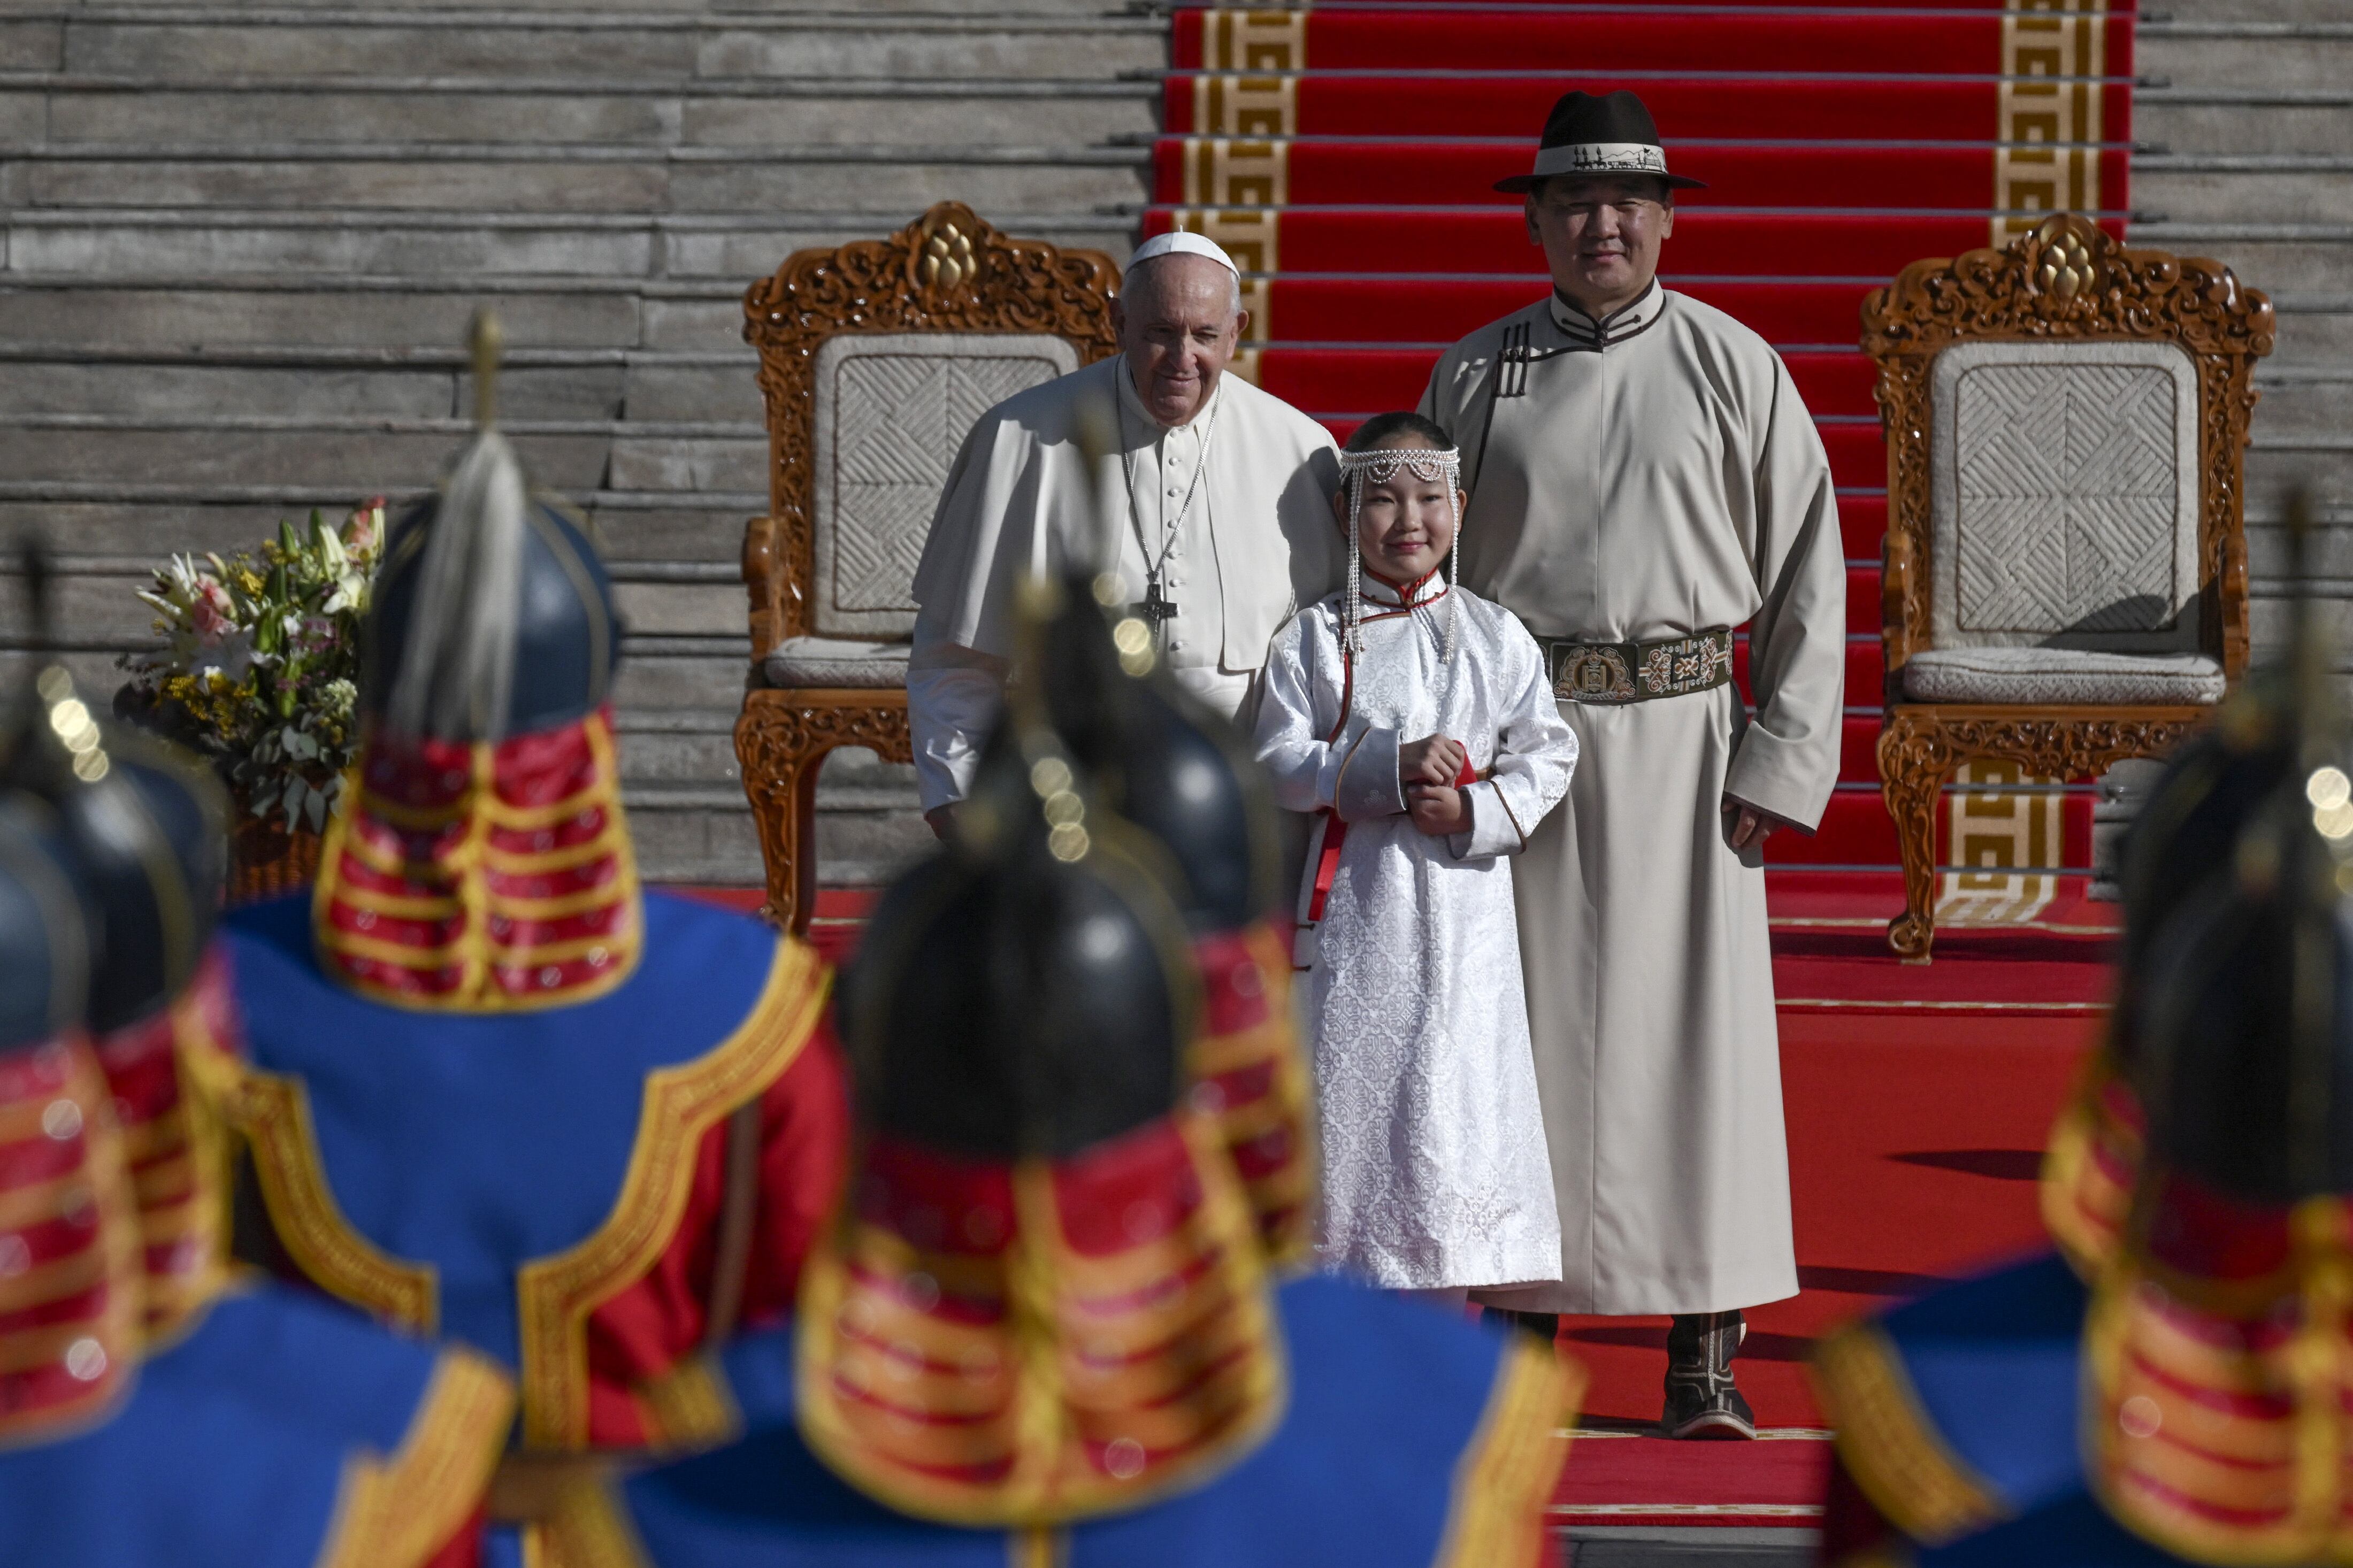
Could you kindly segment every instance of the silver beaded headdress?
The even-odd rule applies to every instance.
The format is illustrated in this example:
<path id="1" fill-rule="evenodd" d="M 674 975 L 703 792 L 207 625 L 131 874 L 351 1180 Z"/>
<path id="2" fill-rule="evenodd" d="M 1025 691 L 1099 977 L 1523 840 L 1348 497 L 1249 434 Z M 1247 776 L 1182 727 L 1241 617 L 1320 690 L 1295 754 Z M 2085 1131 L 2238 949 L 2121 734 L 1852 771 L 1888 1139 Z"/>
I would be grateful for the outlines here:
<path id="1" fill-rule="evenodd" d="M 1454 564 L 1461 542 L 1460 448 L 1435 449 L 1424 447 L 1383 447 L 1362 451 L 1342 451 L 1338 459 L 1348 499 L 1348 565 L 1343 612 L 1343 647 L 1351 654 L 1364 650 L 1361 547 L 1358 537 L 1358 522 L 1366 484 L 1388 482 L 1402 471 L 1426 482 L 1444 482 L 1453 523 L 1452 539 L 1443 565 L 1450 592 L 1454 584 Z M 1452 650 L 1452 620 L 1451 606 L 1445 627 L 1445 653 L 1450 661 Z"/>

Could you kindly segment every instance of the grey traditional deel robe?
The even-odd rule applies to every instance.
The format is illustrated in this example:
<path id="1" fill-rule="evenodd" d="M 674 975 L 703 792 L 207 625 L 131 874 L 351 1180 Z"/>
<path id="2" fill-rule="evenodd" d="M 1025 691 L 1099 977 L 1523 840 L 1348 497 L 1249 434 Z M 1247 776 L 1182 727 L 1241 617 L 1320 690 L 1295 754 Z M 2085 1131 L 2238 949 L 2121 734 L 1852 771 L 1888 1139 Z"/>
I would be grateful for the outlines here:
<path id="1" fill-rule="evenodd" d="M 1462 446 L 1470 500 L 1463 525 L 1462 583 L 1516 613 L 1535 634 L 1588 641 L 1648 641 L 1747 624 L 1757 713 L 1746 718 L 1736 686 L 1615 707 L 1561 701 L 1581 747 L 1567 807 L 1547 817 L 1513 867 L 1535 1058 L 1563 1237 L 1562 1283 L 1528 1288 L 1507 1303 L 1526 1310 L 1614 1314 L 1690 1313 L 1747 1307 L 1797 1292 L 1763 871 L 1726 847 L 1718 801 L 1725 792 L 1809 830 L 1819 822 L 1837 777 L 1843 672 L 1845 574 L 1826 451 L 1781 360 L 1756 333 L 1711 307 L 1657 287 L 1603 329 L 1550 300 L 1470 334 L 1436 365 L 1422 407 Z M 1496 365 L 1508 333 L 1523 332 L 1527 363 Z"/>

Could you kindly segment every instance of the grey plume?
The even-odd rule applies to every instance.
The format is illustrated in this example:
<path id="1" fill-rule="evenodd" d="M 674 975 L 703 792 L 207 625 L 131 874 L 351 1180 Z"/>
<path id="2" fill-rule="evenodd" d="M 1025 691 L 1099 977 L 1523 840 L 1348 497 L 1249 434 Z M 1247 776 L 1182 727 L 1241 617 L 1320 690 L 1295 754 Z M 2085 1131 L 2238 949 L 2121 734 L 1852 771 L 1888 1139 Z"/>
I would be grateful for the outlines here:
<path id="1" fill-rule="evenodd" d="M 522 469 L 512 447 L 495 429 L 484 428 L 461 455 L 438 502 L 417 574 L 412 617 L 385 710 L 387 728 L 405 736 L 472 742 L 502 739 L 509 709 L 517 648 L 516 614 L 530 502 Z"/>

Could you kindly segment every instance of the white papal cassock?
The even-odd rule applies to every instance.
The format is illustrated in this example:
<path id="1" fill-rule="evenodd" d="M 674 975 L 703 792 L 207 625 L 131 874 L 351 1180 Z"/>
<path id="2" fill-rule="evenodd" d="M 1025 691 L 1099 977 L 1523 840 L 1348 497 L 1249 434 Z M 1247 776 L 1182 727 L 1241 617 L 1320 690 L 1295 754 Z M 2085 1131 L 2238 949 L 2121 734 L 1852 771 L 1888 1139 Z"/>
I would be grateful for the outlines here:
<path id="1" fill-rule="evenodd" d="M 1026 576 L 1092 568 L 1113 541 L 1131 601 L 1145 598 L 1147 548 L 1178 611 L 1164 628 L 1163 654 L 1176 681 L 1230 716 L 1241 701 L 1274 634 L 1301 605 L 1313 604 L 1337 584 L 1344 554 L 1329 502 L 1338 479 L 1331 437 L 1307 416 L 1231 374 L 1221 375 L 1208 405 L 1187 426 L 1159 426 L 1136 395 L 1124 356 L 1115 356 L 1008 399 L 977 421 L 951 468 L 915 579 L 916 621 L 908 684 L 914 757 L 923 809 L 963 799 L 997 714 L 1014 643 L 1016 594 Z M 1102 452 L 1090 469 L 1082 434 Z"/>
<path id="2" fill-rule="evenodd" d="M 1539 638 L 1640 643 L 1746 625 L 1756 713 L 1749 717 L 1734 685 L 1623 705 L 1560 702 L 1582 745 L 1567 807 L 1548 819 L 1513 864 L 1534 1050 L 1563 1237 L 1562 1283 L 1513 1300 L 1523 1310 L 1625 1314 L 1714 1312 L 1778 1300 L 1797 1290 L 1763 872 L 1726 847 L 1718 801 L 1725 792 L 1809 830 L 1819 822 L 1837 776 L 1843 678 L 1844 574 L 1831 478 L 1822 444 L 1781 360 L 1757 334 L 1712 307 L 1656 287 L 1604 324 L 1548 300 L 1471 334 L 1440 360 L 1423 409 L 1461 444 L 1470 501 L 1463 529 L 1462 582 L 1514 612 Z"/>

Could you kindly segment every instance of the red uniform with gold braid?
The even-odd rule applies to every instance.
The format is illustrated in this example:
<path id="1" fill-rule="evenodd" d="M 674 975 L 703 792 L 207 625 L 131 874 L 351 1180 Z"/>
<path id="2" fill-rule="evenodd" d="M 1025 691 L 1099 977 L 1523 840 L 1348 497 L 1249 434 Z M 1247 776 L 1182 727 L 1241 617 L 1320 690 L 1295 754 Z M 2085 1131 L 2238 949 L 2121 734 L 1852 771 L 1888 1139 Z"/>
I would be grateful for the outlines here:
<path id="1" fill-rule="evenodd" d="M 101 731 L 59 668 L 42 672 L 33 721 L 7 747 L 7 784 L 26 792 L 0 795 L 0 1563 L 54 1568 L 469 1568 L 480 1561 L 485 1496 L 515 1408 L 511 1383 L 480 1356 L 410 1342 L 307 1295 L 232 1279 L 227 1258 L 228 1186 L 219 1090 L 232 1083 L 223 968 L 204 961 L 218 897 L 222 826 L 214 785 L 158 750 Z"/>
<path id="2" fill-rule="evenodd" d="M 536 1562 L 562 1562 L 563 1519 L 596 1451 L 690 1448 L 728 1436 L 733 1420 L 700 1353 L 791 1310 L 803 1257 L 833 1200 L 848 1139 L 841 1064 L 825 1017 L 829 973 L 810 949 L 751 919 L 640 888 L 621 801 L 607 705 L 619 640 L 608 579 L 581 528 L 528 491 L 512 449 L 488 426 L 461 458 L 443 492 L 395 527 L 374 595 L 360 703 L 367 731 L 311 897 L 249 906 L 228 918 L 228 944 L 250 1064 L 236 1093 L 239 1125 L 281 1267 L 394 1324 L 467 1342 L 515 1372 L 522 1402 L 517 1455 L 502 1474 L 494 1510 Z"/>
<path id="3" fill-rule="evenodd" d="M 2256 673 L 2176 758 L 2138 818 L 2125 853 L 2126 953 L 2109 1033 L 2054 1131 L 2043 1174 L 2043 1213 L 2060 1252 L 1937 1292 L 1832 1338 L 1820 1352 L 1821 1391 L 1840 1426 L 1841 1471 L 1825 1522 L 1829 1562 L 2159 1565 L 2342 1562 L 2353 1552 L 2353 752 L 2310 606 L 2300 605 L 2295 649 L 2284 667 Z"/>

